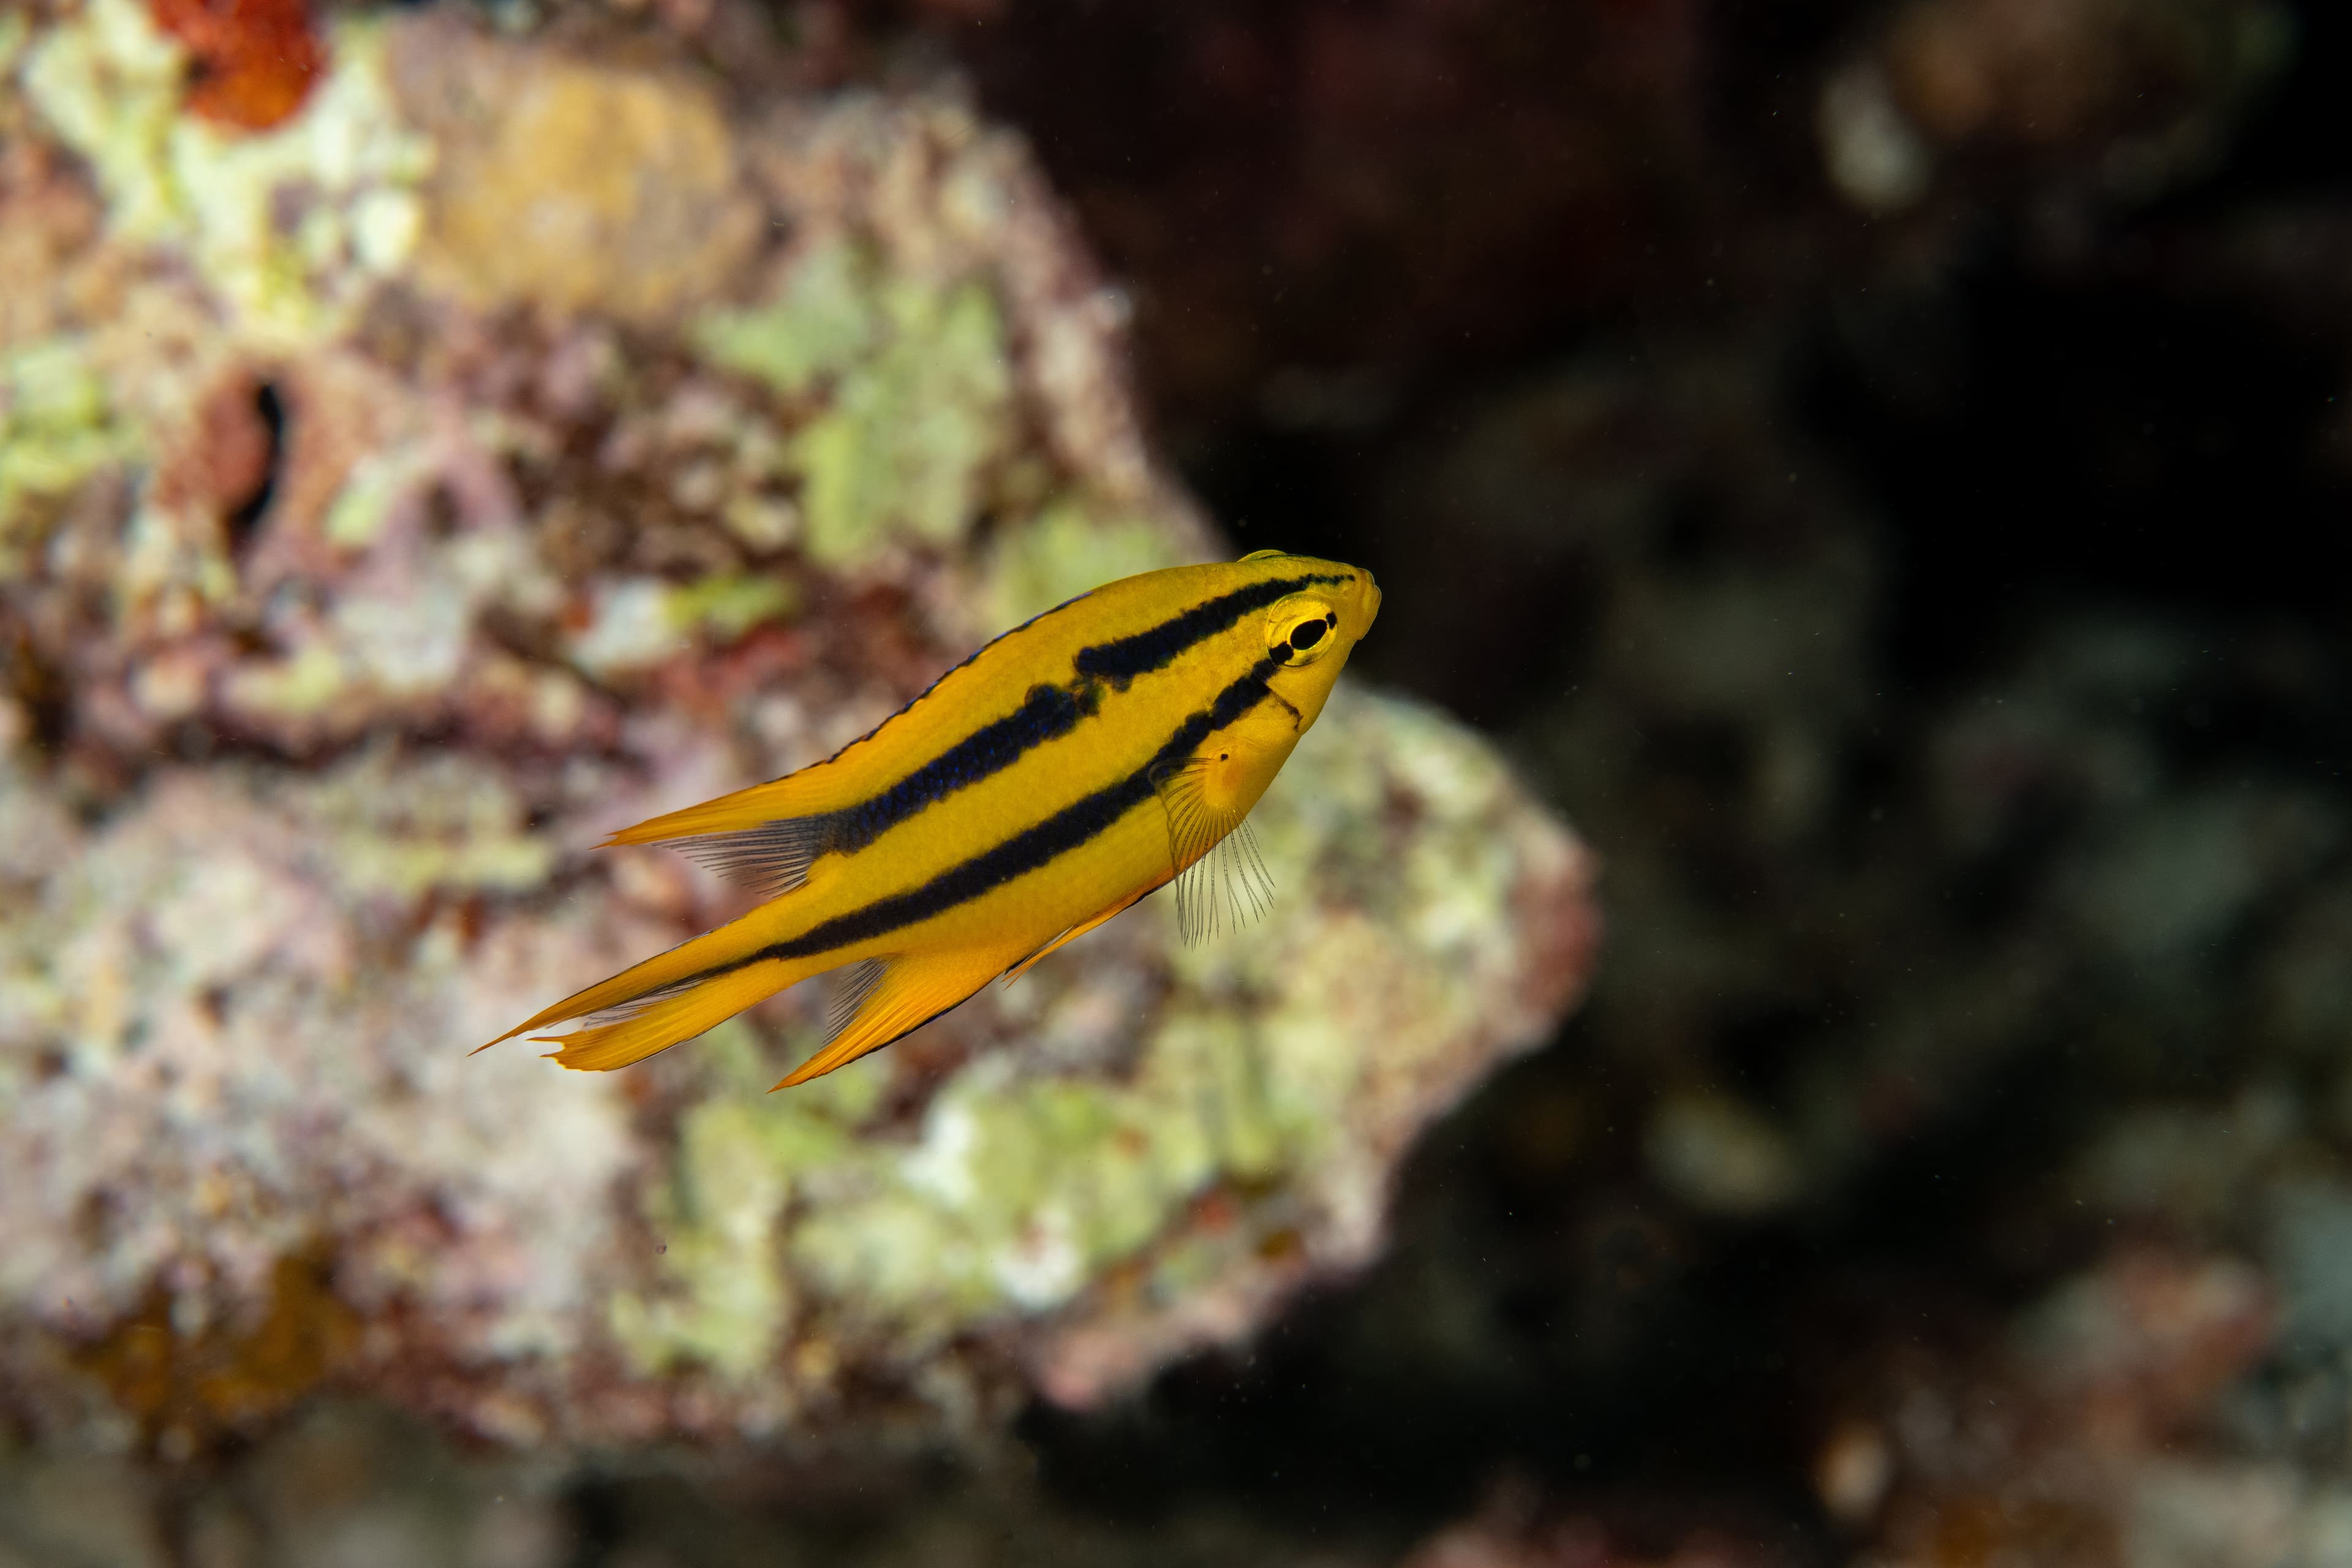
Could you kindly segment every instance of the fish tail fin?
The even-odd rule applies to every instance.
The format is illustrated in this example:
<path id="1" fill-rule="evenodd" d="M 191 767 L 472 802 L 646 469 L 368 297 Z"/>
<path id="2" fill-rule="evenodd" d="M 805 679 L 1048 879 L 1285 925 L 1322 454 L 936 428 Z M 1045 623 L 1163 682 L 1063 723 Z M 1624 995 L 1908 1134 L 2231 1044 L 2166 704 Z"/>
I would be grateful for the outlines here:
<path id="1" fill-rule="evenodd" d="M 547 1007 L 477 1050 L 572 1020 L 586 1019 L 592 1027 L 567 1038 L 567 1043 L 582 1042 L 597 1030 L 640 1019 L 713 986 L 701 1008 L 664 1013 L 665 1017 L 697 1016 L 725 995 L 742 997 L 725 1011 L 712 1014 L 703 1025 L 662 1043 L 676 1043 L 813 972 L 804 965 L 778 961 L 751 962 L 772 935 L 777 921 L 765 907 L 638 963 Z M 758 987 L 738 976 L 761 976 Z"/>
<path id="2" fill-rule="evenodd" d="M 897 1040 L 962 1002 L 1022 956 L 1021 952 L 990 949 L 898 955 L 871 959 L 845 967 L 834 1028 L 824 1046 L 773 1088 L 782 1089 L 806 1082 Z"/>
<path id="3" fill-rule="evenodd" d="M 793 964 L 781 959 L 763 961 L 649 994 L 646 999 L 589 1016 L 588 1026 L 568 1035 L 535 1037 L 560 1048 L 548 1054 L 562 1067 L 583 1070 L 606 1070 L 625 1067 L 695 1037 L 781 989 L 793 978 Z"/>

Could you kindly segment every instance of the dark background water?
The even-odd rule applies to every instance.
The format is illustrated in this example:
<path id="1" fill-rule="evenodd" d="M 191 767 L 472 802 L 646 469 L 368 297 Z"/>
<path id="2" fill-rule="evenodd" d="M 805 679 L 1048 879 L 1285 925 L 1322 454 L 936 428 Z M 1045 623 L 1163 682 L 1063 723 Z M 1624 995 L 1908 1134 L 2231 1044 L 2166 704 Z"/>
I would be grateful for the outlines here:
<path id="1" fill-rule="evenodd" d="M 1952 150 L 1917 207 L 1865 216 L 1825 188 L 1811 97 L 1893 9 L 1855 5 L 1013 5 L 940 31 L 990 110 L 1024 128 L 1136 303 L 1140 372 L 1169 451 L 1241 539 L 1361 561 L 1392 588 L 1365 672 L 1450 706 L 1512 743 L 1607 858 L 1666 860 L 1675 890 L 1612 885 L 1616 952 L 1687 900 L 1738 921 L 1818 922 L 1864 889 L 1937 913 L 1775 954 L 1788 972 L 1716 989 L 1693 960 L 1668 1060 L 1654 1056 L 1641 985 L 1605 978 L 1593 1008 L 1426 1141 L 1400 1197 L 1400 1249 L 1367 1280 L 1302 1305 L 1248 1355 L 1203 1357 L 1108 1416 L 1034 1412 L 1024 1431 L 1063 1497 L 1139 1522 L 1206 1497 L 1266 1511 L 1309 1533 L 1407 1535 L 1463 1512 L 1507 1469 L 1549 1494 L 1734 1512 L 1819 1552 L 1834 1550 L 1804 1466 L 1852 1332 L 1927 1321 L 1964 1341 L 2095 1254 L 2096 1239 L 2029 1211 L 2130 1097 L 2223 1100 L 2262 1070 L 2245 995 L 2278 908 L 2268 889 L 2166 980 L 2092 959 L 1896 1130 L 1761 1215 L 1695 1213 L 1653 1180 L 1640 1129 L 1669 1085 L 1704 1079 L 1791 1121 L 1803 1080 L 1872 1074 L 1873 1038 L 1921 1005 L 1911 982 L 1942 967 L 1999 969 L 2007 933 L 2043 930 L 2058 869 L 2156 797 L 2249 780 L 2343 807 L 2347 531 L 2352 17 L 2317 4 L 2294 10 L 2294 52 L 2213 143 L 2143 194 L 2101 188 L 2105 133 Z M 1822 796 L 1789 831 L 1749 821 L 1759 723 L 1634 696 L 1627 725 L 1585 724 L 1578 704 L 1626 675 L 1591 646 L 1627 583 L 1757 571 L 1834 576 L 1848 548 L 1869 563 L 1841 617 L 1854 656 L 1821 690 Z M 2116 696 L 2161 776 L 2129 802 L 2053 785 L 1978 846 L 1936 845 L 1933 753 L 1955 710 L 2015 686 L 2054 638 L 2119 625 L 2171 649 L 2145 692 Z M 1643 427 L 1638 461 L 1565 438 L 1493 439 L 1518 401 L 1576 377 Z M 1594 545 L 1592 517 L 1654 480 L 1643 543 Z M 1766 450 L 1804 468 L 1808 516 L 1773 518 Z M 2192 1023 L 2172 1037 L 2150 994 L 2178 987 Z M 2076 711 L 2055 720 L 2054 754 L 2105 721 Z M 1694 363 L 1737 389 L 1673 390 Z M 1563 765 L 1555 744 L 1622 751 Z"/>

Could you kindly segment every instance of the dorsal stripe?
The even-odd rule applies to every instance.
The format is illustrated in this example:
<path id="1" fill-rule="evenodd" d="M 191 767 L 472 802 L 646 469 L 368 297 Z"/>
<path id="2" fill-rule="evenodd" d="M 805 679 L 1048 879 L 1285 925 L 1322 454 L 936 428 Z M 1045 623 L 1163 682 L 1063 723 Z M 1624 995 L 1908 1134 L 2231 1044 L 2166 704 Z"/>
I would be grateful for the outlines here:
<path id="1" fill-rule="evenodd" d="M 944 797 L 1011 767 L 1034 747 L 1072 732 L 1097 707 L 1097 689 L 1083 685 L 1073 689 L 1041 684 L 1032 687 L 1020 709 L 977 730 L 862 804 L 828 815 L 827 847 L 848 853 L 869 844 L 884 832 Z"/>
<path id="2" fill-rule="evenodd" d="M 1141 632 L 1081 649 L 1075 659 L 1079 677 L 1107 679 L 1122 689 L 1137 677 L 1165 668 L 1188 649 L 1228 629 L 1246 615 L 1310 586 L 1344 584 L 1349 578 L 1333 574 L 1315 574 L 1264 581 L 1213 597 Z"/>

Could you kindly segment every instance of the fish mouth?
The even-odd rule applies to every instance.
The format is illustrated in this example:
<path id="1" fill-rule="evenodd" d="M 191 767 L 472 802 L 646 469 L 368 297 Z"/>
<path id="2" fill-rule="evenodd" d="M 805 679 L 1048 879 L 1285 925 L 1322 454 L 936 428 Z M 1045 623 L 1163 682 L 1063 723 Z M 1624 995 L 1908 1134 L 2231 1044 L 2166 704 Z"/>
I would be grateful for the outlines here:
<path id="1" fill-rule="evenodd" d="M 1370 572 L 1361 572 L 1359 581 L 1360 598 L 1362 607 L 1364 625 L 1367 630 L 1376 618 L 1382 601 L 1381 592 Z"/>

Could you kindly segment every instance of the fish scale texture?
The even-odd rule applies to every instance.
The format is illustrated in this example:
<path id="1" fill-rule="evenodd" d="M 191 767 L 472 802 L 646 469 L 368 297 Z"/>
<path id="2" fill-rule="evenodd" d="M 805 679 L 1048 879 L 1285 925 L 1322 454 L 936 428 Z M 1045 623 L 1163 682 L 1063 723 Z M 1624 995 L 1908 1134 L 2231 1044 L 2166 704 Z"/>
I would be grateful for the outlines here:
<path id="1" fill-rule="evenodd" d="M 94 0 L 0 38 L 0 1415 L 44 1439 L 184 1456 L 268 1428 L 320 1385 L 367 1392 L 448 1427 L 515 1443 L 861 1432 L 962 1439 L 991 1431 L 1029 1394 L 1095 1403 L 1188 1348 L 1245 1335 L 1304 1282 L 1360 1268 L 1378 1252 L 1390 1180 L 1417 1132 L 1506 1058 L 1545 1039 L 1580 992 L 1596 933 L 1588 857 L 1483 742 L 1435 712 L 1345 685 L 1252 820 L 1279 893 L 1262 926 L 1188 949 L 1163 894 L 900 1044 L 800 1090 L 762 1092 L 823 1037 L 822 998 L 793 993 L 627 1075 L 566 1074 L 521 1049 L 465 1053 L 535 1005 L 740 911 L 744 896 L 669 849 L 596 847 L 614 827 L 790 771 L 865 732 L 992 632 L 1108 578 L 1230 552 L 1146 455 L 1125 379 L 1122 314 L 1018 142 L 940 98 L 803 97 L 746 122 L 683 68 L 477 34 L 445 16 L 336 14 L 299 113 L 234 135 L 185 112 L 183 49 L 129 0 Z"/>

